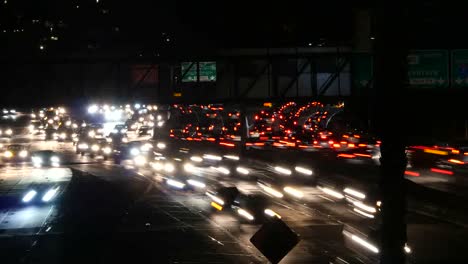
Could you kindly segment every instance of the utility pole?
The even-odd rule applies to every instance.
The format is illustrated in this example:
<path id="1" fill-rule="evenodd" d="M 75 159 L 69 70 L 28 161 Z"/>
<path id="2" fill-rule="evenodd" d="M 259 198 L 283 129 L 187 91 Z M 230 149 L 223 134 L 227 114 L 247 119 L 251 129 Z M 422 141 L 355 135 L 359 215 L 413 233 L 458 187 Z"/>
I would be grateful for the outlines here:
<path id="1" fill-rule="evenodd" d="M 375 12 L 375 62 L 374 66 L 375 82 L 373 96 L 373 125 L 378 135 L 382 139 L 381 150 L 381 163 L 380 188 L 382 196 L 382 211 L 380 264 L 405 264 L 404 246 L 407 238 L 405 217 L 406 211 L 406 191 L 404 175 L 407 161 L 405 151 L 406 140 L 404 131 L 406 126 L 404 98 L 407 85 L 407 56 L 408 52 L 407 41 L 407 28 L 405 7 L 403 1 L 378 0 Z"/>

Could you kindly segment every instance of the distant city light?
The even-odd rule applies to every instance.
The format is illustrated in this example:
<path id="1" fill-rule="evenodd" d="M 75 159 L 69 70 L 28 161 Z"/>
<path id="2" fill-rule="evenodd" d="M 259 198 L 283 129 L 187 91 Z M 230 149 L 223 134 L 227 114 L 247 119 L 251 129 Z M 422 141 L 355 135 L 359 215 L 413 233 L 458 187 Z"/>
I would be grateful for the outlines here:
<path id="1" fill-rule="evenodd" d="M 45 47 L 42 45 L 40 45 L 39 48 L 40 50 L 44 50 Z"/>

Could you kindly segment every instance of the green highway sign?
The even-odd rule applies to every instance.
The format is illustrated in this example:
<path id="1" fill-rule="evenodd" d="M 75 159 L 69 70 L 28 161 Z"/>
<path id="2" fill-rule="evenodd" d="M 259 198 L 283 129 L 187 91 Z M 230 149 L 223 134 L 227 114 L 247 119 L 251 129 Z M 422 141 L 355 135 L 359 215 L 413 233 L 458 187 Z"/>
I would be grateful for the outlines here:
<path id="1" fill-rule="evenodd" d="M 182 82 L 196 82 L 197 80 L 197 63 L 195 62 L 182 62 L 181 65 L 181 74 L 184 74 L 185 72 L 185 76 L 182 77 Z"/>
<path id="2" fill-rule="evenodd" d="M 216 81 L 216 62 L 201 62 L 199 63 L 200 73 L 200 81 Z"/>
<path id="3" fill-rule="evenodd" d="M 468 50 L 453 50 L 452 53 L 451 75 L 452 83 L 452 87 L 456 87 L 460 88 L 464 87 L 468 87 Z"/>
<path id="4" fill-rule="evenodd" d="M 181 74 L 185 74 L 182 79 L 182 82 L 197 82 L 197 67 L 199 71 L 199 82 L 207 82 L 216 81 L 216 62 L 182 62 L 181 65 Z"/>
<path id="5" fill-rule="evenodd" d="M 444 50 L 416 50 L 409 53 L 408 58 L 408 71 L 409 83 L 411 87 L 432 88 L 448 87 L 449 83 L 448 60 L 448 51 Z"/>

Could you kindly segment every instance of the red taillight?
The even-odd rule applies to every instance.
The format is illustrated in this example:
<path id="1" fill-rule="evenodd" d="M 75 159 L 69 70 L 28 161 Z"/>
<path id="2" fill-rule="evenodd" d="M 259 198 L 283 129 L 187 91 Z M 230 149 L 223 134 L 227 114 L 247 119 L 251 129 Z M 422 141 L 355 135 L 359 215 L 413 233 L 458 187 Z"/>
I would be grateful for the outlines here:
<path id="1" fill-rule="evenodd" d="M 355 156 L 364 157 L 370 158 L 373 156 L 370 154 L 366 154 L 358 153 L 354 153 Z"/>
<path id="2" fill-rule="evenodd" d="M 318 144 L 318 141 L 313 141 L 313 144 Z"/>
<path id="3" fill-rule="evenodd" d="M 435 168 L 434 168 L 429 169 L 433 172 L 444 174 L 449 175 L 453 175 L 453 172 L 448 170 L 446 170 Z"/>
<path id="4" fill-rule="evenodd" d="M 421 175 L 417 172 L 409 171 L 405 171 L 405 175 L 416 177 L 420 176 Z"/>
<path id="5" fill-rule="evenodd" d="M 347 142 L 346 141 L 342 141 L 339 143 L 343 144 L 347 144 Z"/>
<path id="6" fill-rule="evenodd" d="M 256 114 L 254 118 L 256 119 L 254 120 L 256 120 L 260 119 L 259 118 Z"/>
<path id="7" fill-rule="evenodd" d="M 465 164 L 465 162 L 455 159 L 449 159 L 448 161 L 455 164 Z"/>
<path id="8" fill-rule="evenodd" d="M 354 158 L 355 156 L 356 155 L 348 154 L 338 154 L 337 157 L 348 158 Z"/>
<path id="9" fill-rule="evenodd" d="M 340 144 L 336 143 L 332 145 L 334 146 L 332 147 L 336 148 L 340 148 L 342 146 Z"/>
<path id="10" fill-rule="evenodd" d="M 350 144 L 349 142 L 348 147 L 353 148 L 355 147 L 355 144 L 351 143 Z"/>
<path id="11" fill-rule="evenodd" d="M 357 146 L 362 147 L 367 147 L 367 144 L 360 144 Z"/>
<path id="12" fill-rule="evenodd" d="M 451 150 L 452 154 L 460 154 L 460 151 L 455 149 L 453 149 Z"/>
<path id="13" fill-rule="evenodd" d="M 333 143 L 334 145 L 334 141 L 330 140 L 329 142 L 328 140 L 328 144 L 332 145 Z"/>

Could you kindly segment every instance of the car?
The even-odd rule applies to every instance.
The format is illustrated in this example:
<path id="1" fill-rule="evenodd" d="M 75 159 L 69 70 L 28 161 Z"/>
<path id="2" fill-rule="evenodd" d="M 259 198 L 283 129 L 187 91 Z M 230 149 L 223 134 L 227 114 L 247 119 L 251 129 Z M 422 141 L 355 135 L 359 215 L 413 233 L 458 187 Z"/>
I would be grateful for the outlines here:
<path id="1" fill-rule="evenodd" d="M 73 138 L 73 134 L 74 134 L 72 129 L 66 128 L 61 128 L 56 131 L 53 136 L 55 140 L 59 141 L 60 142 L 71 141 Z"/>
<path id="2" fill-rule="evenodd" d="M 39 204 L 50 203 L 54 201 L 57 197 L 59 195 L 60 187 L 59 185 L 41 184 L 32 184 L 29 188 L 25 190 L 21 197 L 21 203 L 26 205 L 33 204 Z"/>
<path id="3" fill-rule="evenodd" d="M 145 141 L 132 141 L 127 143 L 116 146 L 114 153 L 113 151 L 113 156 L 116 163 L 120 163 L 124 160 L 134 160 L 134 158 L 138 156 L 143 157 L 148 160 L 152 160 L 153 150 L 152 152 L 153 147 L 152 143 Z"/>
<path id="4" fill-rule="evenodd" d="M 115 134 L 120 135 L 118 134 L 122 135 L 126 135 L 126 134 L 128 130 L 127 125 L 123 124 L 117 124 L 119 125 L 115 125 L 114 129 L 111 131 L 111 135 L 117 135 Z"/>
<path id="5" fill-rule="evenodd" d="M 241 192 L 235 187 L 221 187 L 214 191 L 207 191 L 206 194 L 210 199 L 210 205 L 218 211 L 228 211 L 234 214 L 240 218 L 242 222 L 257 224 L 262 223 L 275 218 L 281 218 L 281 216 L 270 208 L 270 200 L 265 196 L 261 194 L 245 194 Z"/>
<path id="6" fill-rule="evenodd" d="M 60 166 L 62 161 L 59 154 L 51 150 L 43 150 L 41 151 L 37 151 L 32 153 L 31 156 L 31 160 L 33 164 L 34 167 L 41 167 L 45 166 L 50 167 L 58 167 Z"/>
<path id="7" fill-rule="evenodd" d="M 31 120 L 29 127 L 28 125 L 29 132 L 33 135 L 37 135 L 43 132 L 44 132 L 44 126 L 41 121 L 37 120 L 33 120 L 32 122 Z"/>
<path id="8" fill-rule="evenodd" d="M 90 154 L 90 157 L 101 156 L 106 160 L 113 155 L 113 149 L 111 144 L 105 139 L 81 139 L 77 142 L 76 147 L 76 153 L 81 155 L 82 157 L 86 154 Z"/>
<path id="9" fill-rule="evenodd" d="M 7 128 L 0 129 L 0 137 L 12 137 L 13 133 L 13 130 L 12 129 L 7 127 Z"/>
<path id="10" fill-rule="evenodd" d="M 152 134 L 152 128 L 148 126 L 141 126 L 138 130 L 138 135 L 139 137 L 146 136 L 151 136 Z"/>
<path id="11" fill-rule="evenodd" d="M 7 145 L 6 149 L 3 154 L 3 159 L 6 161 L 25 161 L 29 159 L 29 147 L 24 145 L 17 144 L 13 144 L 8 146 Z"/>
<path id="12" fill-rule="evenodd" d="M 52 127 L 54 126 L 48 125 L 45 129 L 45 140 L 53 140 L 54 138 L 55 133 L 56 135 L 56 129 Z"/>

